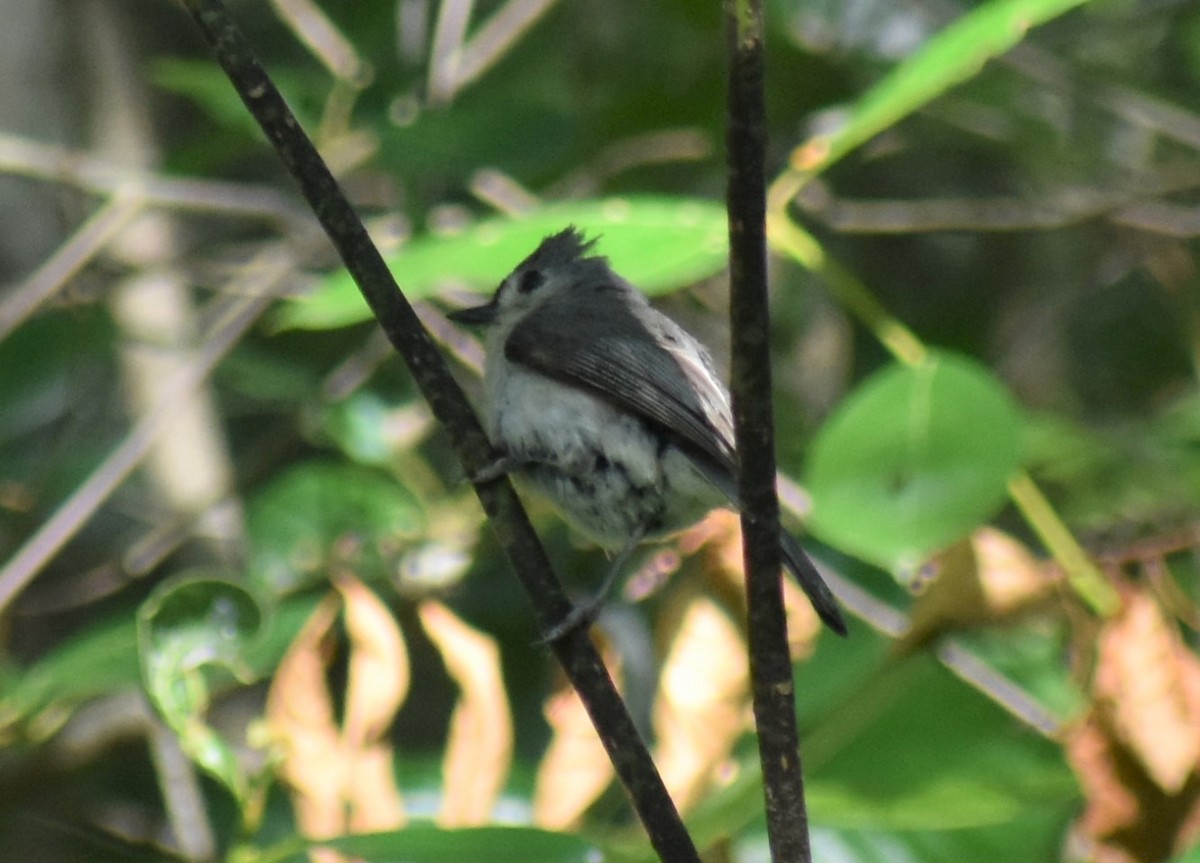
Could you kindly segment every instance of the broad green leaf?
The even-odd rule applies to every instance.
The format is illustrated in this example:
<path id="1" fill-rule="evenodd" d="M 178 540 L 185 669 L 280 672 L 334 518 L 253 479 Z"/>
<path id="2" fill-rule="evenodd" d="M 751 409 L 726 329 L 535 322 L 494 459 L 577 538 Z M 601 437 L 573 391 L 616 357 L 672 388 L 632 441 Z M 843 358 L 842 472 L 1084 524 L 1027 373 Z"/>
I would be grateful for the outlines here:
<path id="1" fill-rule="evenodd" d="M 380 143 L 379 166 L 405 184 L 424 185 L 443 181 L 458 185 L 483 165 L 502 165 L 506 174 L 521 183 L 538 187 L 568 164 L 582 142 L 584 118 L 572 109 L 572 95 L 552 82 L 549 92 L 539 87 L 535 65 L 523 63 L 515 79 L 483 92 L 472 89 L 460 95 L 450 110 L 406 99 L 394 103 L 397 113 L 372 125 Z"/>
<path id="2" fill-rule="evenodd" d="M 864 383 L 824 425 L 813 444 L 806 467 L 806 480 L 814 503 L 809 528 L 824 541 L 893 571 L 912 567 L 993 516 L 1006 498 L 1008 481 L 1019 467 L 1020 431 L 1018 414 L 1008 394 L 985 369 L 968 359 L 936 353 L 920 367 L 892 366 Z"/>
<path id="3" fill-rule="evenodd" d="M 536 247 L 542 238 L 572 224 L 597 241 L 596 252 L 608 256 L 615 270 L 647 293 L 657 294 L 681 287 L 717 273 L 726 264 L 727 236 L 725 209 L 720 203 L 708 200 L 640 197 L 625 199 L 592 200 L 549 206 L 523 217 L 490 219 L 452 236 L 426 236 L 415 239 L 387 261 L 400 287 L 410 299 L 427 297 L 443 286 L 455 284 L 490 290 Z M 357 323 L 370 318 L 369 310 L 347 271 L 332 275 L 313 295 L 288 300 L 275 320 L 279 328 L 328 329 Z"/>
<path id="4" fill-rule="evenodd" d="M 215 64 L 207 60 L 191 60 L 163 57 L 154 61 L 149 68 L 150 80 L 155 86 L 175 95 L 188 99 L 223 126 L 257 137 L 261 133 L 253 117 L 246 109 L 228 79 Z"/>
<path id="5" fill-rule="evenodd" d="M 815 859 L 846 859 L 861 863 L 961 863 L 965 861 L 1050 861 L 1059 859 L 1067 827 L 1078 803 L 1028 807 L 1017 816 L 1001 824 L 957 830 L 846 829 L 818 828 L 813 830 L 812 842 Z"/>
<path id="6" fill-rule="evenodd" d="M 205 715 L 210 702 L 211 686 L 208 675 L 221 672 L 240 679 L 252 676 L 244 657 L 262 627 L 262 614 L 255 599 L 244 589 L 230 582 L 205 577 L 167 583 L 151 594 L 138 612 L 138 647 L 144 684 L 151 702 L 175 734 L 188 757 L 222 783 L 244 805 L 252 789 L 251 780 L 239 762 L 235 746 L 207 723 Z"/>
<path id="7" fill-rule="evenodd" d="M 1186 850 L 1170 859 L 1169 863 L 1200 863 L 1200 842 L 1196 842 L 1190 849 Z"/>
<path id="8" fill-rule="evenodd" d="M 94 697 L 132 687 L 139 682 L 135 627 L 126 614 L 123 618 L 98 621 L 28 668 L 6 667 L 0 677 L 0 741 L 19 739 L 36 742 L 50 736 L 69 718 L 74 707 Z"/>
<path id="9" fill-rule="evenodd" d="M 137 622 L 126 613 L 97 621 L 30 666 L 23 668 L 9 666 L 0 671 L 0 741 L 18 740 L 40 742 L 58 730 L 77 706 L 93 698 L 136 687 L 142 680 L 138 651 Z M 315 606 L 316 599 L 307 596 L 289 599 L 274 609 L 261 636 L 247 646 L 246 660 L 257 678 L 266 675 L 277 664 Z M 220 681 L 213 681 L 215 692 L 224 689 Z"/>
<path id="10" fill-rule="evenodd" d="M 1085 0 L 992 0 L 974 9 L 943 29 L 910 58 L 899 65 L 855 103 L 848 121 L 834 133 L 808 145 L 813 157 L 812 170 L 824 170 L 847 153 L 962 82 L 976 76 L 987 61 L 1002 54 L 1020 42 L 1029 30 L 1082 4 Z"/>
<path id="11" fill-rule="evenodd" d="M 1079 792 L 1058 745 L 1026 729 L 986 696 L 966 687 L 930 655 L 917 655 L 896 660 L 880 670 L 868 684 L 829 716 L 809 735 L 808 750 L 817 764 L 809 798 L 814 817 L 825 825 L 857 830 L 963 830 L 1003 825 L 1044 807 L 1056 807 L 1062 814 L 1078 800 Z"/>
<path id="12" fill-rule="evenodd" d="M 796 667 L 796 681 L 808 804 L 815 847 L 863 847 L 863 860 L 1046 859 L 1035 853 L 1055 842 L 1079 805 L 1080 793 L 1058 745 L 1022 726 L 986 696 L 967 687 L 931 656 L 888 657 L 889 642 L 864 630 L 849 641 L 824 640 L 815 659 Z M 687 819 L 701 847 L 727 835 L 753 844 L 762 831 L 761 773 L 753 747 L 743 748 L 735 778 L 705 799 Z M 877 844 L 891 840 L 894 857 L 880 856 Z"/>
<path id="13" fill-rule="evenodd" d="M 344 837 L 331 841 L 327 845 L 352 856 L 380 863 L 459 863 L 466 860 L 510 860 L 525 863 L 582 863 L 596 858 L 597 852 L 595 846 L 575 836 L 527 827 L 489 827 L 454 829 L 443 829 L 428 825 L 419 824 L 393 832 Z"/>
<path id="14" fill-rule="evenodd" d="M 398 406 L 385 400 L 377 393 L 367 390 L 360 390 L 343 399 L 328 405 L 321 411 L 320 426 L 350 459 L 359 464 L 384 466 L 394 458 L 396 447 L 393 429 Z"/>
<path id="15" fill-rule="evenodd" d="M 248 519 L 252 546 L 252 577 L 269 595 L 280 595 L 327 578 L 333 566 L 349 566 L 365 580 L 377 580 L 393 574 L 407 538 L 421 532 L 425 515 L 415 497 L 394 478 L 360 467 L 329 462 L 311 462 L 295 466 L 266 487 L 250 502 Z"/>

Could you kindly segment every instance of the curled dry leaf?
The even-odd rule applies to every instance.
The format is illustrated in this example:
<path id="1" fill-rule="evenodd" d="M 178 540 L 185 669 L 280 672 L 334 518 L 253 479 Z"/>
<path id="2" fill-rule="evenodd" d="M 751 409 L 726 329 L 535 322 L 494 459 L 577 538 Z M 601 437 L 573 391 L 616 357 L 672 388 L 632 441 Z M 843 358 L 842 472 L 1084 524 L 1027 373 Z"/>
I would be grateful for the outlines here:
<path id="1" fill-rule="evenodd" d="M 1003 621 L 1052 596 L 1052 569 L 1033 555 L 1026 547 L 1004 532 L 985 527 L 943 552 L 933 561 L 936 577 L 914 602 L 910 630 L 897 646 L 897 650 L 913 650 L 946 631 Z"/>
<path id="2" fill-rule="evenodd" d="M 357 833 L 397 828 L 404 821 L 403 806 L 392 771 L 393 753 L 386 734 L 410 687 L 410 670 L 406 648 L 395 619 L 388 608 L 364 585 L 356 579 L 344 576 L 336 581 L 343 598 L 345 626 L 350 645 L 342 740 L 350 776 L 344 791 L 350 812 L 349 828 Z"/>
<path id="3" fill-rule="evenodd" d="M 267 717 L 273 739 L 281 752 L 280 775 L 290 788 L 299 827 L 305 835 L 316 838 L 331 837 L 343 832 L 341 790 L 345 781 L 340 739 L 331 698 L 325 684 L 325 669 L 333 649 L 332 628 L 340 608 L 337 598 L 330 596 L 321 602 L 306 622 L 281 661 L 270 687 L 267 703 Z"/>
<path id="4" fill-rule="evenodd" d="M 1121 614 L 1110 622 L 1100 633 L 1094 695 L 1099 707 L 1110 717 L 1114 730 L 1138 757 L 1150 777 L 1167 793 L 1177 792 L 1200 764 L 1200 661 L 1185 647 L 1175 626 L 1165 618 L 1154 598 L 1144 591 L 1129 595 Z"/>
<path id="5" fill-rule="evenodd" d="M 737 599 L 738 608 L 744 615 L 745 601 L 744 571 L 740 517 L 729 510 L 714 510 L 703 521 L 679 535 L 678 544 L 683 554 L 692 555 L 703 549 L 706 553 L 703 564 L 722 595 Z M 793 578 L 785 576 L 782 581 L 790 654 L 794 660 L 804 659 L 813 651 L 822 628 L 819 618 Z"/>
<path id="6" fill-rule="evenodd" d="M 1128 591 L 1121 614 L 1106 623 L 1099 640 L 1092 709 L 1067 740 L 1067 755 L 1081 782 L 1088 803 L 1077 829 L 1095 848 L 1096 859 L 1121 861 L 1164 860 L 1196 840 L 1200 830 L 1200 664 L 1149 593 Z"/>
<path id="7" fill-rule="evenodd" d="M 727 763 L 729 753 L 750 720 L 748 662 L 744 627 L 737 622 L 737 615 L 744 616 L 745 591 L 739 516 L 719 509 L 692 528 L 680 534 L 675 543 L 685 557 L 704 551 L 701 563 L 714 596 L 687 590 L 672 598 L 665 620 L 671 621 L 662 676 L 653 715 L 659 746 L 658 760 L 665 780 L 680 807 L 693 804 Z M 565 688 L 547 702 L 546 714 L 554 733 L 551 745 L 540 767 L 535 797 L 535 822 L 554 830 L 572 826 L 612 779 L 612 768 L 584 710 L 573 692 Z M 800 658 L 812 652 L 821 629 L 820 621 L 797 585 L 788 577 L 783 583 L 792 658 Z M 673 570 L 675 563 L 665 557 L 658 569 Z M 615 662 L 609 651 L 604 658 L 611 671 Z"/>
<path id="8" fill-rule="evenodd" d="M 267 714 L 273 737 L 282 751 L 281 776 L 291 789 L 300 831 L 311 838 L 326 838 L 352 831 L 380 830 L 398 827 L 404 820 L 402 802 L 392 774 L 392 750 L 383 738 L 408 689 L 408 659 L 394 618 L 374 595 L 355 579 L 343 578 L 338 583 L 342 601 L 330 596 L 317 607 L 281 661 L 268 695 Z M 336 644 L 335 625 L 339 611 L 344 611 L 350 651 L 344 725 L 338 726 L 325 675 Z"/>
<path id="9" fill-rule="evenodd" d="M 747 726 L 749 697 L 748 656 L 741 629 L 730 618 L 728 612 L 706 596 L 695 595 L 685 609 L 665 660 L 653 720 L 658 743 L 656 760 L 673 799 L 684 812 L 696 803 L 717 772 L 723 767 L 735 743 Z"/>
<path id="10" fill-rule="evenodd" d="M 443 808 L 439 820 L 444 826 L 476 826 L 488 823 L 511 766 L 513 734 L 511 713 L 502 678 L 499 649 L 492 638 L 468 626 L 442 604 L 428 600 L 420 605 L 419 616 L 430 639 L 439 650 L 448 672 L 458 685 L 460 694 L 452 715 L 443 770 L 444 782 Z"/>
<path id="11" fill-rule="evenodd" d="M 345 627 L 350 643 L 344 733 L 347 744 L 357 747 L 378 739 L 386 732 L 407 692 L 410 682 L 406 648 L 393 615 L 365 585 L 353 578 L 341 577 L 336 585 L 343 598 Z"/>
<path id="12" fill-rule="evenodd" d="M 586 810 L 601 794 L 613 778 L 613 767 L 581 701 L 564 679 L 545 703 L 544 712 L 552 733 L 551 742 L 539 766 L 535 784 L 533 812 L 534 823 L 542 828 L 560 830 L 575 826 Z M 618 688 L 622 689 L 622 678 L 619 659 L 614 650 L 602 646 L 601 655 Z"/>

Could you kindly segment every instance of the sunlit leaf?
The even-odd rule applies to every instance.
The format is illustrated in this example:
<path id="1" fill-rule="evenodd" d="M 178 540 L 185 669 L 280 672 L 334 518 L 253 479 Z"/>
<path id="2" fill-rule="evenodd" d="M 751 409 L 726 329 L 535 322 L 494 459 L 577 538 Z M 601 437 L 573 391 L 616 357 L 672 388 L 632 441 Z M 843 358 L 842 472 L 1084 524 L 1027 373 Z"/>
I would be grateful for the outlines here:
<path id="1" fill-rule="evenodd" d="M 186 755 L 221 782 L 244 805 L 251 790 L 250 779 L 238 761 L 235 745 L 207 723 L 206 714 L 212 694 L 208 674 L 220 672 L 237 677 L 251 676 L 244 659 L 248 645 L 258 636 L 263 617 L 255 599 L 243 588 L 224 580 L 201 578 L 166 584 L 147 599 L 138 612 L 138 646 L 143 678 L 149 698 L 168 726 L 175 732 Z"/>
<path id="2" fill-rule="evenodd" d="M 1168 795 L 1180 794 L 1186 782 L 1193 780 L 1200 757 L 1200 661 L 1185 644 L 1173 620 L 1169 619 L 1154 597 L 1146 592 L 1130 593 L 1119 616 L 1107 622 L 1097 640 L 1097 664 L 1094 694 L 1106 719 L 1105 726 L 1138 759 L 1140 768 Z"/>
<path id="3" fill-rule="evenodd" d="M 729 510 L 718 509 L 711 512 L 702 521 L 680 534 L 676 540 L 680 550 L 686 557 L 703 551 L 704 556 L 702 565 L 707 575 L 718 584 L 717 593 L 730 594 L 744 598 L 745 582 L 740 516 Z M 825 628 L 795 579 L 785 578 L 783 584 L 789 651 L 794 661 L 811 654 L 816 641 Z"/>
<path id="4" fill-rule="evenodd" d="M 446 606 L 431 601 L 420 604 L 419 614 L 427 635 L 439 651 L 448 673 L 458 685 L 459 696 L 451 718 L 444 765 L 444 800 L 439 822 L 447 826 L 477 826 L 489 823 L 498 797 L 508 777 L 512 759 L 513 733 L 511 712 L 502 674 L 499 647 L 493 638 L 468 626 Z"/>
<path id="5" fill-rule="evenodd" d="M 310 462 L 293 467 L 260 492 L 251 502 L 249 509 L 253 578 L 273 594 L 284 593 L 326 578 L 335 566 L 347 567 L 368 580 L 393 574 L 406 540 L 421 530 L 424 517 L 417 500 L 394 478 L 359 467 L 329 462 Z"/>
<path id="6" fill-rule="evenodd" d="M 748 655 L 741 624 L 710 598 L 697 595 L 681 610 L 682 616 L 663 661 L 661 676 L 653 710 L 654 731 L 658 741 L 655 758 L 675 804 L 685 812 L 700 798 L 746 728 L 750 696 Z"/>
<path id="7" fill-rule="evenodd" d="M 1013 537 L 993 528 L 982 527 L 933 558 L 933 580 L 921 591 L 914 604 L 909 628 L 897 646 L 898 650 L 912 649 L 947 631 L 998 622 L 1028 608 L 1033 604 L 1052 597 L 1056 583 L 1053 570 Z"/>
<path id="8" fill-rule="evenodd" d="M 583 201 L 548 206 L 524 217 L 489 219 L 453 236 L 425 236 L 414 240 L 388 261 L 399 285 L 410 299 L 425 297 L 445 286 L 456 285 L 490 290 L 536 247 L 542 238 L 572 224 L 598 240 L 595 251 L 608 257 L 617 272 L 649 294 L 656 294 L 684 286 L 719 272 L 726 262 L 727 234 L 725 210 L 719 202 L 702 199 L 638 198 Z M 342 271 L 329 278 L 315 294 L 291 300 L 281 309 L 276 322 L 280 328 L 325 329 L 349 325 L 370 318 L 370 312 L 348 273 Z"/>
<path id="9" fill-rule="evenodd" d="M 395 832 L 342 837 L 328 842 L 313 843 L 319 847 L 330 847 L 352 856 L 378 863 L 459 863 L 472 860 L 519 861 L 523 863 L 586 863 L 597 858 L 596 847 L 576 836 L 523 827 L 491 827 L 452 829 L 441 829 L 425 825 L 415 825 Z M 306 859 L 302 854 L 288 859 L 299 862 Z"/>
<path id="10" fill-rule="evenodd" d="M 395 783 L 392 748 L 384 736 L 409 689 L 408 654 L 395 619 L 381 601 L 359 581 L 344 576 L 337 581 L 339 596 L 328 596 L 311 615 L 281 661 L 268 695 L 267 714 L 273 739 L 280 753 L 280 774 L 286 778 L 299 827 L 303 835 L 322 838 L 353 831 L 394 828 L 405 821 L 403 803 Z M 343 692 L 334 694 L 327 679 L 338 640 L 335 624 L 342 615 L 349 647 L 348 682 Z M 334 703 L 343 705 L 340 723 Z"/>
<path id="11" fill-rule="evenodd" d="M 534 821 L 540 826 L 556 829 L 566 829 L 577 821 L 613 779 L 613 766 L 583 704 L 574 690 L 564 683 L 545 699 L 543 710 L 551 732 L 551 740 L 539 764 L 533 800 Z M 602 655 L 618 688 L 624 684 L 617 652 L 610 647 Z"/>
<path id="12" fill-rule="evenodd" d="M 958 84 L 977 75 L 986 62 L 1010 49 L 1024 38 L 1029 29 L 1063 14 L 1087 0 L 992 0 L 973 9 L 939 32 L 906 61 L 900 64 L 855 103 L 848 120 L 836 131 L 809 141 L 794 157 L 796 167 L 814 171 L 825 169 L 847 153 Z"/>
<path id="13" fill-rule="evenodd" d="M 815 838 L 825 832 L 832 841 L 886 834 L 903 848 L 907 831 L 922 837 L 914 848 L 935 836 L 949 847 L 980 849 L 980 859 L 991 859 L 986 849 L 1036 848 L 1061 830 L 1078 805 L 1079 793 L 1056 743 L 1026 732 L 997 704 L 963 684 L 927 654 L 909 657 L 880 669 L 887 642 L 864 633 L 852 640 L 823 643 L 813 660 L 796 668 L 796 693 L 802 719 L 807 798 Z M 761 819 L 761 771 L 751 752 L 746 754 L 729 784 L 709 796 L 689 817 L 701 843 L 721 835 L 734 835 Z M 1011 830 L 1052 813 L 1047 830 L 1035 836 L 1014 837 Z M 837 689 L 842 700 L 830 703 L 831 689 Z M 804 709 L 814 702 L 825 706 L 819 710 Z"/>
<path id="14" fill-rule="evenodd" d="M 347 742 L 356 745 L 383 737 L 394 718 L 397 710 L 407 694 L 409 683 L 407 651 L 396 620 L 386 605 L 369 589 L 357 579 L 342 577 L 335 583 L 342 596 L 345 626 L 350 645 L 344 724 Z"/>
<path id="15" fill-rule="evenodd" d="M 847 399 L 819 432 L 808 458 L 806 477 L 814 505 L 809 526 L 822 540 L 893 570 L 917 565 L 931 553 L 962 537 L 996 512 L 1006 498 L 1008 481 L 1019 466 L 1019 418 L 1011 399 L 987 371 L 970 360 L 945 354 L 936 354 L 920 367 L 894 366 L 872 377 Z"/>

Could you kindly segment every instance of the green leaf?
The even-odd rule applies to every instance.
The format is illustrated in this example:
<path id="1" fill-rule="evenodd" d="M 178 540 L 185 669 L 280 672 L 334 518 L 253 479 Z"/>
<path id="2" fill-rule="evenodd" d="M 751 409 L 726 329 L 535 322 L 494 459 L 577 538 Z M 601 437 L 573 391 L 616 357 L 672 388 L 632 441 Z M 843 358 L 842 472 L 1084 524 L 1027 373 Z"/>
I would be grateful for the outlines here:
<path id="1" fill-rule="evenodd" d="M 343 399 L 328 405 L 321 412 L 320 420 L 321 428 L 351 460 L 364 465 L 387 465 L 395 455 L 395 443 L 389 435 L 389 427 L 397 405 L 383 399 L 378 393 L 367 390 L 360 390 Z"/>
<path id="2" fill-rule="evenodd" d="M 944 861 L 1049 859 L 1043 851 L 1059 846 L 1064 828 L 1079 806 L 1080 793 L 1059 745 L 1024 727 L 984 694 L 969 688 L 929 654 L 895 658 L 889 640 L 865 630 L 848 640 L 821 639 L 816 657 L 795 667 L 795 689 L 801 726 L 807 798 L 817 859 Z M 741 747 L 734 778 L 704 799 L 688 816 L 688 825 L 701 848 L 729 836 L 748 849 L 744 859 L 760 859 L 749 851 L 765 841 L 762 811 L 762 779 L 755 746 Z"/>
<path id="3" fill-rule="evenodd" d="M 821 539 L 893 571 L 914 566 L 993 516 L 1006 498 L 1008 482 L 1020 465 L 1019 416 L 1007 393 L 984 368 L 965 358 L 937 353 L 919 367 L 894 366 L 874 376 L 852 394 L 822 428 L 812 446 L 805 474 L 813 502 L 810 529 Z"/>
<path id="4" fill-rule="evenodd" d="M 453 236 L 425 236 L 414 240 L 387 262 L 401 288 L 409 299 L 425 298 L 446 285 L 457 284 L 491 290 L 547 236 L 573 224 L 597 240 L 596 252 L 608 256 L 615 270 L 650 295 L 671 291 L 717 273 L 727 262 L 727 229 L 723 205 L 702 199 L 639 197 L 588 201 L 549 206 L 521 218 L 491 218 Z M 327 329 L 350 325 L 370 318 L 370 312 L 348 272 L 343 270 L 329 278 L 313 295 L 288 300 L 274 320 L 278 328 Z"/>
<path id="5" fill-rule="evenodd" d="M 1200 842 L 1198 842 L 1190 848 L 1175 856 L 1171 857 L 1169 863 L 1200 863 Z"/>
<path id="6" fill-rule="evenodd" d="M 825 151 L 819 161 L 819 168 L 826 169 L 844 155 L 960 83 L 976 76 L 987 61 L 1002 54 L 1020 42 L 1031 28 L 1054 18 L 1081 4 L 1087 0 L 992 0 L 973 10 L 942 30 L 909 59 L 899 65 L 855 103 L 849 121 L 821 142 Z"/>
<path id="7" fill-rule="evenodd" d="M 96 622 L 26 669 L 5 667 L 0 678 L 0 742 L 17 738 L 39 741 L 51 735 L 70 717 L 71 710 L 79 704 L 97 696 L 136 686 L 140 680 L 134 625 L 126 615 L 116 618 Z"/>
<path id="8" fill-rule="evenodd" d="M 228 79 L 218 66 L 208 60 L 189 60 L 162 56 L 151 63 L 149 69 L 150 81 L 157 87 L 171 93 L 188 99 L 222 126 L 258 137 L 261 133 L 253 117 L 246 109 Z"/>
<path id="9" fill-rule="evenodd" d="M 859 692 L 825 720 L 809 737 L 808 749 L 813 759 L 824 765 L 810 785 L 809 802 L 815 818 L 825 825 L 858 830 L 962 830 L 1002 825 L 1042 807 L 1056 807 L 1063 815 L 1079 799 L 1078 789 L 1057 744 L 1026 730 L 987 697 L 966 687 L 931 656 L 918 654 L 884 666 Z"/>
<path id="10" fill-rule="evenodd" d="M 455 829 L 444 829 L 424 824 L 415 824 L 404 829 L 390 832 L 350 836 L 312 843 L 312 847 L 330 847 L 350 856 L 380 863 L 454 863 L 485 860 L 518 861 L 525 863 L 579 863 L 598 858 L 595 846 L 575 836 L 525 827 L 490 827 Z M 288 859 L 299 862 L 308 859 L 301 854 Z"/>
<path id="11" fill-rule="evenodd" d="M 355 466 L 326 462 L 309 462 L 290 469 L 257 495 L 249 506 L 248 522 L 252 545 L 252 577 L 269 595 L 280 595 L 326 579 L 332 566 L 349 566 L 366 580 L 378 580 L 393 575 L 406 539 L 422 531 L 425 517 L 417 499 L 393 477 Z"/>
<path id="12" fill-rule="evenodd" d="M 78 705 L 98 696 L 133 688 L 144 680 L 139 664 L 138 623 L 124 613 L 97 621 L 27 668 L 6 665 L 0 672 L 0 741 L 19 739 L 38 743 L 58 730 Z M 247 646 L 246 661 L 258 677 L 269 675 L 314 609 L 317 600 L 310 596 L 289 599 L 275 608 L 263 633 Z M 215 693 L 224 690 L 219 681 L 213 681 Z"/>
<path id="13" fill-rule="evenodd" d="M 581 140 L 583 118 L 573 108 L 571 92 L 551 83 L 551 92 L 539 91 L 534 64 L 522 63 L 516 79 L 497 87 L 494 81 L 484 90 L 471 89 L 460 95 L 449 109 L 425 105 L 403 97 L 392 105 L 396 113 L 373 124 L 380 143 L 379 163 L 388 173 L 420 188 L 445 182 L 458 186 L 482 165 L 503 165 L 505 173 L 522 183 L 538 187 L 569 163 Z"/>
<path id="14" fill-rule="evenodd" d="M 251 781 L 237 759 L 235 747 L 206 722 L 205 714 L 210 700 L 210 683 L 206 675 L 222 670 L 236 678 L 250 678 L 250 671 L 243 658 L 262 626 L 262 614 L 255 599 L 244 589 L 232 583 L 212 578 L 197 578 L 167 583 L 151 594 L 138 612 L 138 647 L 144 685 L 151 702 L 176 735 L 185 754 L 222 783 L 244 805 L 251 790 Z"/>

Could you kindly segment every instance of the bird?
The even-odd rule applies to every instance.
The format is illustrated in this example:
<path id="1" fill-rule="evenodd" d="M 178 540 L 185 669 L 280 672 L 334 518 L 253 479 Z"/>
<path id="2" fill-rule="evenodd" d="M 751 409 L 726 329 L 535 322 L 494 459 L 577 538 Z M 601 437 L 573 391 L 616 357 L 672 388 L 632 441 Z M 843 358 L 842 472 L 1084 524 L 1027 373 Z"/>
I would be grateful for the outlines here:
<path id="1" fill-rule="evenodd" d="M 452 321 L 484 328 L 485 425 L 498 457 L 475 479 L 480 482 L 506 473 L 550 501 L 570 525 L 616 556 L 600 598 L 635 547 L 643 542 L 676 533 L 720 507 L 739 509 L 737 458 L 730 397 L 703 345 L 612 269 L 607 259 L 592 252 L 594 243 L 573 226 L 547 237 L 501 282 L 487 303 L 450 312 Z M 795 538 L 780 529 L 782 559 L 826 625 L 843 636 L 848 629 L 836 598 Z M 555 630 L 570 628 L 582 614 Z"/>

